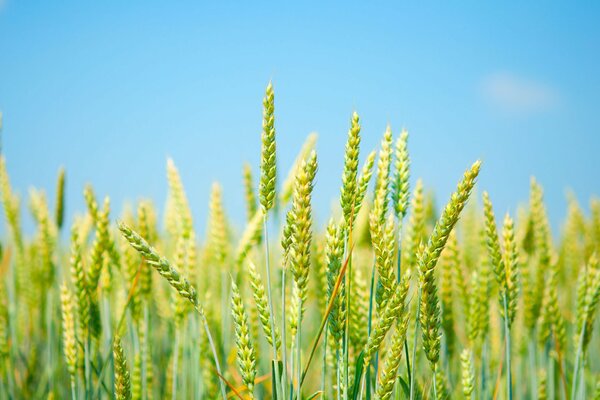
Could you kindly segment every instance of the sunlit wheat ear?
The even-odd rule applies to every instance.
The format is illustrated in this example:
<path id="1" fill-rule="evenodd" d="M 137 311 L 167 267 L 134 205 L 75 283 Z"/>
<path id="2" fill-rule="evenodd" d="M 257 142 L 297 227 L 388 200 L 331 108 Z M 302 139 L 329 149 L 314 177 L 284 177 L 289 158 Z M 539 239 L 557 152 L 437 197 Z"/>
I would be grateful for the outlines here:
<path id="1" fill-rule="evenodd" d="M 261 175 L 259 187 L 259 192 L 260 204 L 266 212 L 273 207 L 276 194 L 276 147 L 274 117 L 274 93 L 272 84 L 270 82 L 266 89 L 266 93 L 263 102 L 263 115 L 262 134 L 261 138 L 262 142 L 261 159 Z"/>
<path id="2" fill-rule="evenodd" d="M 317 157 L 314 151 L 307 161 L 303 162 L 297 176 L 296 180 L 292 210 L 293 216 L 293 228 L 291 234 L 291 246 L 293 250 L 290 254 L 291 256 L 291 268 L 294 280 L 299 291 L 301 304 L 305 303 L 307 296 L 307 282 L 310 265 L 312 234 L 312 214 L 311 199 L 315 176 L 317 169 Z"/>
<path id="3" fill-rule="evenodd" d="M 253 346 L 250 340 L 248 321 L 246 313 L 238 287 L 233 280 L 231 280 L 232 288 L 231 303 L 233 319 L 235 327 L 236 337 L 237 357 L 237 361 L 243 381 L 247 388 L 251 398 L 253 398 L 253 393 L 256 374 L 256 354 Z"/>
<path id="4" fill-rule="evenodd" d="M 230 246 L 228 235 L 229 228 L 223 203 L 223 198 L 221 185 L 215 182 L 212 186 L 209 204 L 209 216 L 206 249 L 209 259 L 213 266 L 220 267 L 224 266 L 229 256 Z"/>
<path id="5" fill-rule="evenodd" d="M 140 352 L 136 352 L 134 356 L 133 368 L 131 375 L 131 396 L 132 400 L 140 400 L 142 397 L 142 360 Z"/>
<path id="6" fill-rule="evenodd" d="M 500 245 L 495 218 L 491 201 L 487 192 L 483 192 L 485 228 L 485 236 L 490 262 L 497 282 L 499 286 L 499 296 L 500 312 L 503 317 L 509 319 L 509 324 L 513 322 L 515 315 L 518 290 L 517 251 L 514 235 L 514 225 L 512 219 L 507 215 L 504 221 L 503 234 L 504 253 Z M 508 316 L 505 315 L 505 300 Z"/>
<path id="7" fill-rule="evenodd" d="M 339 273 L 341 267 L 344 248 L 344 243 L 343 230 L 336 225 L 332 218 L 327 227 L 326 237 L 325 254 L 327 289 L 327 298 L 331 299 Z M 328 327 L 334 346 L 334 351 L 337 350 L 341 342 L 345 322 L 344 317 L 345 315 L 343 307 L 345 303 L 342 298 L 344 293 L 340 292 L 334 299 L 334 304 L 328 318 Z"/>
<path id="8" fill-rule="evenodd" d="M 92 186 L 89 184 L 87 184 L 84 189 L 84 197 L 87 208 L 89 213 L 95 222 L 98 218 L 99 206 L 96 199 Z"/>
<path id="9" fill-rule="evenodd" d="M 248 262 L 248 271 L 254 299 L 257 307 L 260 322 L 266 339 L 271 346 L 273 345 L 272 338 L 273 337 L 270 322 L 270 317 L 271 319 L 268 303 L 268 299 L 266 294 L 264 285 L 255 265 L 251 262 Z M 280 333 L 276 325 L 275 327 L 276 347 L 279 350 L 281 343 Z"/>
<path id="10" fill-rule="evenodd" d="M 342 184 L 340 200 L 346 226 L 350 227 L 351 222 L 356 204 L 358 165 L 359 161 L 360 137 L 360 126 L 358 113 L 354 112 L 352 118 L 345 149 L 344 166 L 342 177 Z"/>
<path id="11" fill-rule="evenodd" d="M 71 281 L 75 289 L 75 293 L 79 326 L 78 337 L 79 335 L 82 341 L 87 335 L 90 319 L 90 308 L 89 290 L 87 282 L 87 278 L 83 267 L 81 246 L 78 234 L 78 227 L 74 224 L 71 231 L 71 244 L 70 265 Z"/>
<path id="12" fill-rule="evenodd" d="M 371 225 L 371 232 L 372 242 L 375 258 L 375 265 L 379 278 L 380 284 L 376 293 L 376 299 L 378 307 L 385 304 L 394 290 L 396 283 L 396 277 L 394 271 L 394 263 L 396 247 L 395 234 L 394 218 L 391 214 L 387 219 L 386 223 L 382 225 L 376 214 L 372 214 Z"/>
<path id="13" fill-rule="evenodd" d="M 4 360 L 8 356 L 9 352 L 9 329 L 8 302 L 8 298 L 4 281 L 0 280 L 0 360 Z"/>
<path id="14" fill-rule="evenodd" d="M 388 349 L 376 394 L 376 399 L 386 400 L 390 399 L 393 393 L 394 386 L 397 380 L 397 374 L 402 358 L 408 325 L 410 318 L 410 313 L 405 311 L 404 315 L 398 317 L 399 319 L 390 343 L 390 348 Z"/>
<path id="15" fill-rule="evenodd" d="M 246 217 L 248 222 L 252 220 L 255 215 L 258 208 L 257 206 L 256 191 L 255 193 L 254 181 L 252 173 L 252 168 L 249 163 L 244 163 L 243 168 L 242 174 L 243 180 L 244 193 L 246 208 Z"/>
<path id="16" fill-rule="evenodd" d="M 298 169 L 303 161 L 307 159 L 310 154 L 315 148 L 318 137 L 317 133 L 310 133 L 307 137 L 298 154 L 285 180 L 282 185 L 280 197 L 280 201 L 282 205 L 286 205 L 290 200 L 293 194 L 294 184 Z"/>
<path id="17" fill-rule="evenodd" d="M 600 300 L 600 269 L 598 266 L 598 261 L 595 254 L 590 258 L 590 268 L 591 278 L 585 303 L 585 315 L 584 322 L 583 351 L 584 355 L 589 345 L 593 332 L 594 324 L 596 319 L 597 307 Z"/>
<path id="18" fill-rule="evenodd" d="M 152 219 L 152 208 L 151 204 L 145 201 L 141 201 L 138 206 L 137 212 L 139 231 L 140 229 L 140 235 L 148 241 L 154 240 L 155 234 Z M 143 297 L 149 298 L 152 290 L 152 272 L 150 267 L 144 262 L 143 263 L 140 274 L 140 291 Z"/>
<path id="19" fill-rule="evenodd" d="M 37 245 L 42 264 L 41 277 L 43 285 L 51 284 L 54 277 L 54 250 L 57 234 L 56 227 L 50 217 L 47 200 L 44 192 L 38 191 L 33 188 L 30 192 L 30 206 L 35 220 L 38 226 L 38 232 Z"/>
<path id="20" fill-rule="evenodd" d="M 65 194 L 66 176 L 65 169 L 61 167 L 59 171 L 57 182 L 56 192 L 55 215 L 55 224 L 59 230 L 62 228 L 64 220 L 65 204 Z"/>
<path id="21" fill-rule="evenodd" d="M 189 283 L 187 279 L 180 274 L 174 266 L 172 266 L 168 260 L 160 256 L 155 249 L 151 246 L 137 233 L 120 221 L 118 225 L 121 232 L 130 245 L 138 251 L 145 259 L 147 263 L 157 270 L 178 293 L 184 298 L 191 302 L 201 315 L 204 315 L 204 311 L 201 305 L 195 288 Z"/>
<path id="22" fill-rule="evenodd" d="M 465 399 L 471 400 L 473 397 L 474 386 L 475 382 L 474 373 L 472 365 L 472 352 L 468 349 L 464 349 L 461 354 L 461 377 L 462 391 Z"/>
<path id="23" fill-rule="evenodd" d="M 193 231 L 193 219 L 183 184 L 179 172 L 171 158 L 167 159 L 167 179 L 169 187 L 169 192 L 175 207 L 179 227 L 182 235 L 185 239 L 189 238 Z"/>
<path id="24" fill-rule="evenodd" d="M 373 151 L 367 157 L 362 167 L 361 174 L 358 178 L 357 189 L 355 200 L 354 214 L 351 220 L 356 221 L 363 204 L 364 199 L 372 176 L 376 153 L 377 152 Z"/>
<path id="25" fill-rule="evenodd" d="M 246 226 L 238 244 L 236 255 L 236 263 L 238 266 L 242 265 L 252 247 L 257 244 L 260 240 L 263 226 L 262 222 L 264 217 L 262 210 L 257 210 L 255 214 Z"/>
<path id="26" fill-rule="evenodd" d="M 389 180 L 392 151 L 392 135 L 391 128 L 388 126 L 383 136 L 381 143 L 381 148 L 379 152 L 379 159 L 377 165 L 377 172 L 375 184 L 375 194 L 372 212 L 378 220 L 382 223 L 386 220 L 388 207 L 389 187 Z"/>
<path id="27" fill-rule="evenodd" d="M 427 357 L 433 366 L 439 361 L 440 341 L 439 329 L 440 325 L 440 312 L 434 273 L 435 267 L 452 229 L 458 220 L 460 214 L 466 203 L 475 184 L 475 181 L 480 169 L 480 162 L 476 161 L 465 173 L 462 180 L 458 184 L 456 192 L 452 194 L 451 199 L 445 207 L 440 218 L 436 224 L 427 244 L 419 256 L 419 283 L 421 296 L 420 303 L 421 315 L 419 316 L 422 327 L 423 346 Z"/>
<path id="28" fill-rule="evenodd" d="M 90 293 L 94 294 L 98 285 L 103 264 L 103 260 L 109 243 L 109 235 L 108 230 L 110 206 L 109 198 L 106 196 L 104 203 L 103 208 L 100 212 L 92 205 L 89 206 L 90 214 L 96 213 L 96 234 L 91 251 L 88 265 L 89 277 L 88 281 Z"/>
<path id="29" fill-rule="evenodd" d="M 425 221 L 424 204 L 423 183 L 421 179 L 417 179 L 413 193 L 411 203 L 411 213 L 408 222 L 407 234 L 406 237 L 402 255 L 403 258 L 402 263 L 406 268 L 412 268 L 416 267 L 418 249 L 425 236 Z"/>
<path id="30" fill-rule="evenodd" d="M 72 385 L 73 385 L 76 378 L 77 368 L 77 347 L 75 331 L 75 325 L 73 309 L 73 297 L 66 285 L 64 282 L 61 286 L 61 302 L 62 320 L 63 342 L 63 348 L 69 374 L 70 374 Z"/>
<path id="31" fill-rule="evenodd" d="M 540 369 L 538 373 L 538 387 L 537 400 L 546 400 L 548 399 L 547 388 L 548 383 L 547 380 L 547 374 L 545 370 L 544 369 Z"/>
<path id="32" fill-rule="evenodd" d="M 454 327 L 455 318 L 454 305 L 454 279 L 453 274 L 460 266 L 460 261 L 458 257 L 456 238 L 454 230 L 450 235 L 440 260 L 440 294 L 442 313 L 441 319 L 442 327 L 446 342 L 446 348 L 448 353 L 448 357 L 452 358 L 454 352 L 456 340 L 456 333 Z"/>
<path id="33" fill-rule="evenodd" d="M 367 366 L 372 356 L 377 352 L 387 333 L 397 319 L 402 317 L 407 311 L 406 300 L 410 286 L 410 269 L 404 272 L 401 282 L 396 286 L 394 291 L 375 323 L 364 347 L 364 365 Z"/>
<path id="34" fill-rule="evenodd" d="M 508 315 L 511 325 L 514 321 L 516 316 L 519 292 L 520 280 L 520 273 L 518 261 L 518 252 L 514 230 L 514 223 L 509 214 L 505 215 L 502 232 L 504 251 L 504 262 L 506 270 Z"/>
<path id="35" fill-rule="evenodd" d="M 593 399 L 596 400 L 600 400 L 600 375 L 599 375 L 596 380 L 594 395 Z"/>
<path id="36" fill-rule="evenodd" d="M 131 388 L 130 375 L 120 337 L 119 336 L 115 336 L 113 345 L 115 385 L 115 396 L 117 400 L 131 400 Z"/>
<path id="37" fill-rule="evenodd" d="M 527 290 L 524 294 L 526 298 L 524 303 L 525 323 L 528 329 L 533 330 L 540 315 L 544 294 L 546 273 L 550 264 L 551 255 L 550 250 L 551 241 L 547 217 L 545 207 L 543 201 L 543 190 L 533 177 L 531 181 L 530 207 L 533 241 L 533 247 L 538 261 L 533 272 L 529 271 L 529 280 Z"/>
<path id="38" fill-rule="evenodd" d="M 407 147 L 408 135 L 407 131 L 403 130 L 400 135 L 399 139 L 396 141 L 395 154 L 394 175 L 392 185 L 393 186 L 392 197 L 395 213 L 401 220 L 406 214 L 408 206 L 409 190 L 409 176 L 410 160 Z"/>

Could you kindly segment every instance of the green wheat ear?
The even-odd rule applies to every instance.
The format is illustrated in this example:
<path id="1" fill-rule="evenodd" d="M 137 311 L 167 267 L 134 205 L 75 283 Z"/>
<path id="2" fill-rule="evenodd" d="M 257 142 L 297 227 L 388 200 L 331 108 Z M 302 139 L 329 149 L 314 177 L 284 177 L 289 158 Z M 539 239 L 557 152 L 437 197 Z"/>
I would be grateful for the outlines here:
<path id="1" fill-rule="evenodd" d="M 317 156 L 313 150 L 308 160 L 303 162 L 299 170 L 297 175 L 292 208 L 293 222 L 293 228 L 291 234 L 291 243 L 293 250 L 291 253 L 291 260 L 292 272 L 299 294 L 299 298 L 302 305 L 306 302 L 308 292 L 307 289 L 309 269 L 310 265 L 312 234 L 312 214 L 311 199 L 315 176 L 317 169 Z"/>
<path id="2" fill-rule="evenodd" d="M 76 378 L 77 360 L 77 347 L 75 331 L 75 326 L 73 308 L 73 297 L 66 284 L 64 282 L 61 286 L 61 290 L 60 294 L 61 298 L 63 340 L 64 352 L 68 370 L 73 385 Z"/>
<path id="3" fill-rule="evenodd" d="M 379 385 L 376 392 L 376 399 L 386 400 L 390 399 L 393 393 L 394 386 L 397 380 L 397 374 L 403 354 L 405 341 L 410 317 L 410 312 L 405 312 L 396 326 L 395 331 L 392 337 L 389 350 L 385 360 L 382 373 L 380 379 Z"/>
<path id="4" fill-rule="evenodd" d="M 286 205 L 292 197 L 295 180 L 298 170 L 302 162 L 307 159 L 307 158 L 315 148 L 318 137 L 317 133 L 310 133 L 307 137 L 298 154 L 284 182 L 283 181 L 280 197 L 280 201 L 282 205 Z"/>
<path id="5" fill-rule="evenodd" d="M 475 381 L 473 368 L 471 358 L 472 360 L 472 352 L 468 349 L 464 349 L 462 352 L 460 357 L 461 361 L 461 367 L 462 377 L 461 375 L 462 390 L 464 397 L 469 400 L 473 398 L 474 385 Z"/>
<path id="6" fill-rule="evenodd" d="M 122 345 L 121 340 L 119 336 L 115 336 L 113 345 L 115 385 L 115 396 L 117 400 L 131 400 L 132 395 L 131 390 L 130 374 L 128 369 L 127 362 Z"/>
<path id="7" fill-rule="evenodd" d="M 359 149 L 361 140 L 360 135 L 360 126 L 358 113 L 354 112 L 351 121 L 351 126 L 348 132 L 348 138 L 346 143 L 344 163 L 344 168 L 342 178 L 342 184 L 340 200 L 346 226 L 350 227 L 351 222 L 356 204 Z"/>
<path id="8" fill-rule="evenodd" d="M 256 357 L 256 353 L 250 339 L 248 320 L 242 299 L 238 288 L 233 279 L 231 279 L 232 290 L 231 301 L 232 312 L 236 335 L 237 360 L 242 379 L 248 390 L 251 399 L 253 397 L 253 393 L 255 381 L 257 364 Z"/>
<path id="9" fill-rule="evenodd" d="M 265 213 L 273 207 L 276 192 L 276 147 L 274 117 L 274 93 L 272 84 L 269 82 L 263 102 L 263 118 L 262 139 L 261 162 L 261 175 L 259 189 L 260 203 Z"/>
<path id="10" fill-rule="evenodd" d="M 395 170 L 394 179 L 392 184 L 393 188 L 392 197 L 395 212 L 399 219 L 403 219 L 406 214 L 408 206 L 409 190 L 409 174 L 410 160 L 407 147 L 408 135 L 407 131 L 403 130 L 399 138 L 396 143 L 395 154 Z"/>
<path id="11" fill-rule="evenodd" d="M 267 341 L 272 346 L 273 337 L 270 322 L 271 317 L 268 304 L 268 300 L 262 279 L 254 263 L 248 261 L 248 271 L 252 290 L 257 309 L 260 322 Z M 276 348 L 278 352 L 281 345 L 281 340 L 279 331 L 277 325 L 275 325 L 275 332 Z"/>
<path id="12" fill-rule="evenodd" d="M 65 170 L 62 166 L 59 171 L 57 182 L 56 196 L 55 215 L 55 221 L 56 225 L 59 230 L 62 228 L 64 220 L 65 202 L 65 196 L 66 174 Z"/>
<path id="13" fill-rule="evenodd" d="M 243 177 L 244 195 L 246 202 L 246 213 L 247 221 L 250 221 L 256 213 L 257 209 L 257 203 L 254 184 L 252 172 L 252 167 L 246 162 L 243 166 L 243 171 L 242 175 Z"/>
<path id="14" fill-rule="evenodd" d="M 426 355 L 433 367 L 438 362 L 441 342 L 439 333 L 440 325 L 440 309 L 434 273 L 436 264 L 452 230 L 459 218 L 460 214 L 466 203 L 475 184 L 476 178 L 479 172 L 481 163 L 477 161 L 464 174 L 463 178 L 452 195 L 433 231 L 426 246 L 420 254 L 419 261 L 419 284 L 421 292 L 421 299 L 420 306 L 421 310 L 420 321 L 422 327 L 423 345 Z"/>

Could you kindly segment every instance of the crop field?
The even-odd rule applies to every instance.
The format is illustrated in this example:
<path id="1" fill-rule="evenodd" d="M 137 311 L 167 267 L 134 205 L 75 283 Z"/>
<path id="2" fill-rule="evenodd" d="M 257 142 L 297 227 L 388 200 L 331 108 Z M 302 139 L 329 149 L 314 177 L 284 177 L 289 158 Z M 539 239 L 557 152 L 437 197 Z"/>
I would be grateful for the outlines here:
<path id="1" fill-rule="evenodd" d="M 69 171 L 59 170 L 56 189 L 33 189 L 23 197 L 10 184 L 10 153 L 0 157 L 0 194 L 6 229 L 1 236 L 0 279 L 0 399 L 351 399 L 600 399 L 600 338 L 598 317 L 600 294 L 600 199 L 590 199 L 589 214 L 573 195 L 568 200 L 568 210 L 559 230 L 552 231 L 544 202 L 543 183 L 531 178 L 529 198 L 515 215 L 502 215 L 493 207 L 494 195 L 476 182 L 484 163 L 467 159 L 464 174 L 456 177 L 455 192 L 437 206 L 421 180 L 411 177 L 409 132 L 387 129 L 372 153 L 360 154 L 361 128 L 358 113 L 350 118 L 344 157 L 339 159 L 339 205 L 324 225 L 314 222 L 312 192 L 320 170 L 315 135 L 309 135 L 290 171 L 278 171 L 274 90 L 269 83 L 263 101 L 260 165 L 246 165 L 239 176 L 245 195 L 247 222 L 235 225 L 228 219 L 219 183 L 206 190 L 210 202 L 206 232 L 196 232 L 193 215 L 204 212 L 191 207 L 174 160 L 166 160 L 167 203 L 163 211 L 150 199 L 142 200 L 119 216 L 111 211 L 110 193 L 96 193 L 90 183 L 82 194 L 88 212 L 68 217 L 63 199 Z M 20 217 L 29 211 L 36 224 L 34 234 L 25 236 Z"/>

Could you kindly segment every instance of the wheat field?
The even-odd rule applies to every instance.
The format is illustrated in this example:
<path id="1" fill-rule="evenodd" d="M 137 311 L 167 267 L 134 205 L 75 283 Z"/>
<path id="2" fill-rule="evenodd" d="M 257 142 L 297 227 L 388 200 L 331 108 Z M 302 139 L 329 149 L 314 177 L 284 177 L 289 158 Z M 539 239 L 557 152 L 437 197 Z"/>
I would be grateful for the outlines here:
<path id="1" fill-rule="evenodd" d="M 108 196 L 98 196 L 90 184 L 83 191 L 87 213 L 65 218 L 64 196 L 67 172 L 60 170 L 55 191 L 31 190 L 25 201 L 12 189 L 9 178 L 10 156 L 0 158 L 0 194 L 7 228 L 1 239 L 0 288 L 0 399 L 292 399 L 600 399 L 600 338 L 597 318 L 600 295 L 600 268 L 596 254 L 600 248 L 600 199 L 591 199 L 588 214 L 573 196 L 568 199 L 567 216 L 559 231 L 551 231 L 541 184 L 532 178 L 529 198 L 515 215 L 495 215 L 493 194 L 476 185 L 482 162 L 467 163 L 452 195 L 440 210 L 420 179 L 410 183 L 409 133 L 386 130 L 377 149 L 360 155 L 361 129 L 358 114 L 352 114 L 341 168 L 339 206 L 323 227 L 313 220 L 312 190 L 318 171 L 315 134 L 309 135 L 290 171 L 278 171 L 274 91 L 270 83 L 264 96 L 260 167 L 246 165 L 241 173 L 246 203 L 247 223 L 236 227 L 228 220 L 219 183 L 211 187 L 206 233 L 195 232 L 194 216 L 175 162 L 167 160 L 168 203 L 159 211 L 150 198 L 115 216 Z M 31 237 L 22 233 L 21 214 L 27 208 L 37 225 Z"/>

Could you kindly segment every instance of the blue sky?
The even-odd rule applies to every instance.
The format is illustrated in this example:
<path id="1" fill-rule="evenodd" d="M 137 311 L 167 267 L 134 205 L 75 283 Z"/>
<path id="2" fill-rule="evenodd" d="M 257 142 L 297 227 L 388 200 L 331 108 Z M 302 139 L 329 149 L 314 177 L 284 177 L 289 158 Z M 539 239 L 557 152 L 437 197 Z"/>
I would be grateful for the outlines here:
<path id="1" fill-rule="evenodd" d="M 14 187 L 24 195 L 30 186 L 44 187 L 53 195 L 57 168 L 64 164 L 68 174 L 68 212 L 83 211 L 82 188 L 91 181 L 99 195 L 110 195 L 117 212 L 125 201 L 151 196 L 162 206 L 166 193 L 165 158 L 172 157 L 181 172 L 199 228 L 204 225 L 211 182 L 222 182 L 229 214 L 240 223 L 244 214 L 241 180 L 242 163 L 247 160 L 257 169 L 260 149 L 261 102 L 266 84 L 272 79 L 276 92 L 276 119 L 280 167 L 284 175 L 308 132 L 319 132 L 318 152 L 320 165 L 315 192 L 316 216 L 323 222 L 338 194 L 345 139 L 352 110 L 360 114 L 363 127 L 363 154 L 376 147 L 388 122 L 397 135 L 403 126 L 409 130 L 414 177 L 423 177 L 426 187 L 435 188 L 439 204 L 444 203 L 463 170 L 477 158 L 484 160 L 479 187 L 489 191 L 500 215 L 527 199 L 530 176 L 535 175 L 544 187 L 554 227 L 564 216 L 565 192 L 570 187 L 586 207 L 590 196 L 600 193 L 600 118 L 600 6 L 598 2 L 507 2 L 500 4 L 429 2 L 424 6 L 394 2 L 305 2 L 301 4 L 250 2 L 55 2 L 0 0 L 0 109 L 4 115 L 3 146 Z"/>

